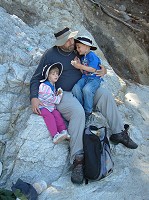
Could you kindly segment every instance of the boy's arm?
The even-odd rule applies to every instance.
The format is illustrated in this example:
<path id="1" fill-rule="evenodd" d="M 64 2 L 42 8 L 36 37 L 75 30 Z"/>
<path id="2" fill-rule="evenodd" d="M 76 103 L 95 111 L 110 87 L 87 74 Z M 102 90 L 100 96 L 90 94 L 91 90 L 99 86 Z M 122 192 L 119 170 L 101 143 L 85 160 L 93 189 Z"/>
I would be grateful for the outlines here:
<path id="1" fill-rule="evenodd" d="M 71 61 L 71 63 L 75 68 L 89 72 L 94 72 L 92 73 L 96 72 L 96 69 L 92 67 L 83 65 L 80 63 L 75 62 L 77 61 Z"/>
<path id="2" fill-rule="evenodd" d="M 71 62 L 71 63 L 75 68 L 89 72 L 94 73 L 95 73 L 97 69 L 101 69 L 100 68 L 99 64 L 101 64 L 101 62 L 99 58 L 92 52 L 91 51 L 88 55 L 88 56 L 87 60 L 88 66 L 82 64 L 76 60 L 72 61 Z"/>

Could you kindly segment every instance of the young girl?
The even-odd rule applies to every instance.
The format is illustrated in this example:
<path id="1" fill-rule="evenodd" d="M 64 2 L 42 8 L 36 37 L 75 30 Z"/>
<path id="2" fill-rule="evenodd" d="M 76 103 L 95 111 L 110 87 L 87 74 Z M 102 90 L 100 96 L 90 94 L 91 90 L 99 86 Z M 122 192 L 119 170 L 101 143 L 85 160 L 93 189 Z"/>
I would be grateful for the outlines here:
<path id="1" fill-rule="evenodd" d="M 41 111 L 41 115 L 43 118 L 51 135 L 53 139 L 53 143 L 56 144 L 66 139 L 70 139 L 70 136 L 67 131 L 66 126 L 62 117 L 58 110 L 56 110 L 56 105 L 54 104 L 59 104 L 62 98 L 63 92 L 64 91 L 60 88 L 59 88 L 56 93 L 55 84 L 62 72 L 63 68 L 62 64 L 58 62 L 51 65 L 47 65 L 43 68 L 43 72 L 42 73 L 43 79 L 40 81 L 41 83 L 39 87 L 39 91 L 38 96 L 39 100 L 42 102 L 43 106 L 40 105 L 39 107 Z"/>

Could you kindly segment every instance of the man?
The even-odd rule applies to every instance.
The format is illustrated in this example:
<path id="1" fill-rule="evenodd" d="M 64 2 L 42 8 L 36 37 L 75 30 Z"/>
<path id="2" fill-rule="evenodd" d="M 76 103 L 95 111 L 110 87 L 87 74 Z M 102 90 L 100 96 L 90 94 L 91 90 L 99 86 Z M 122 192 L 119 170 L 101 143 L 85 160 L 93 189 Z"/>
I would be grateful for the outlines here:
<path id="1" fill-rule="evenodd" d="M 56 88 L 60 87 L 64 90 L 64 94 L 61 103 L 57 107 L 63 116 L 69 123 L 68 127 L 68 131 L 71 136 L 70 145 L 70 163 L 73 164 L 71 179 L 72 182 L 79 184 L 83 182 L 83 144 L 82 139 L 83 133 L 85 126 L 85 116 L 84 109 L 76 98 L 72 95 L 71 90 L 76 82 L 81 78 L 81 74 L 80 70 L 75 68 L 71 65 L 71 61 L 75 59 L 76 55 L 74 48 L 74 37 L 77 35 L 78 31 L 73 32 L 67 27 L 59 29 L 54 35 L 56 39 L 55 46 L 47 50 L 42 57 L 40 62 L 31 80 L 30 85 L 30 95 L 33 113 L 40 114 L 39 105 L 42 105 L 38 98 L 38 90 L 40 82 L 42 78 L 42 73 L 43 67 L 47 64 L 51 65 L 56 62 L 61 62 L 64 68 L 62 73 L 59 79 L 56 84 Z M 137 148 L 137 144 L 133 142 L 127 134 L 128 126 L 124 130 L 122 120 L 117 108 L 116 104 L 111 94 L 104 89 L 99 88 L 96 93 L 94 99 L 94 105 L 103 115 L 107 120 L 110 127 L 113 133 L 110 138 L 115 144 L 121 143 L 127 147 L 133 149 Z M 106 73 L 104 67 L 98 71 L 100 77 Z"/>

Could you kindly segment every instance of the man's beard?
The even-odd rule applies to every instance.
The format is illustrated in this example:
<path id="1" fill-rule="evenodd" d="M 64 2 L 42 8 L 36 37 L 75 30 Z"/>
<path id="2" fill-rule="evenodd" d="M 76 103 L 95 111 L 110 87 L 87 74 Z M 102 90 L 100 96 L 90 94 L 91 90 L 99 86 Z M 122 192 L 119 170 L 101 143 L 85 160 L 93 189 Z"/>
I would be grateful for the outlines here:
<path id="1" fill-rule="evenodd" d="M 72 45 L 68 47 L 68 51 L 70 51 L 70 52 L 74 50 L 74 45 Z"/>
<path id="2" fill-rule="evenodd" d="M 70 52 L 74 51 L 74 44 L 71 45 L 67 47 L 63 46 L 62 46 L 58 47 L 65 52 Z"/>

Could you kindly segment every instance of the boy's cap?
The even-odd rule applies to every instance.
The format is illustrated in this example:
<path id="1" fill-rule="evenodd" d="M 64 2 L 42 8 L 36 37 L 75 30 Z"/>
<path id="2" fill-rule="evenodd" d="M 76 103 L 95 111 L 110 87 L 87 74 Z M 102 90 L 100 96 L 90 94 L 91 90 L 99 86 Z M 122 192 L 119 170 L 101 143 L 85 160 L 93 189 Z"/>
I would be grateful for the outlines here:
<path id="1" fill-rule="evenodd" d="M 91 39 L 87 36 L 79 36 L 81 37 L 77 37 L 75 40 L 76 43 L 79 43 L 77 42 L 84 44 L 88 46 L 90 46 L 91 51 L 92 50 L 96 50 L 98 48 L 94 46 L 93 47 L 93 43 Z"/>
<path id="2" fill-rule="evenodd" d="M 44 79 L 40 80 L 40 82 L 44 82 L 48 77 L 48 75 L 50 71 L 52 68 L 57 67 L 59 70 L 59 77 L 62 73 L 63 69 L 63 65 L 59 62 L 55 63 L 51 65 L 49 64 L 45 65 L 45 67 L 43 69 L 42 74 L 42 78 Z"/>
<path id="3" fill-rule="evenodd" d="M 56 39 L 56 41 L 54 45 L 57 46 L 63 46 L 69 38 L 74 38 L 78 33 L 78 31 L 76 31 L 72 32 L 68 27 L 64 27 L 62 28 L 58 28 L 54 34 L 54 35 Z"/>

